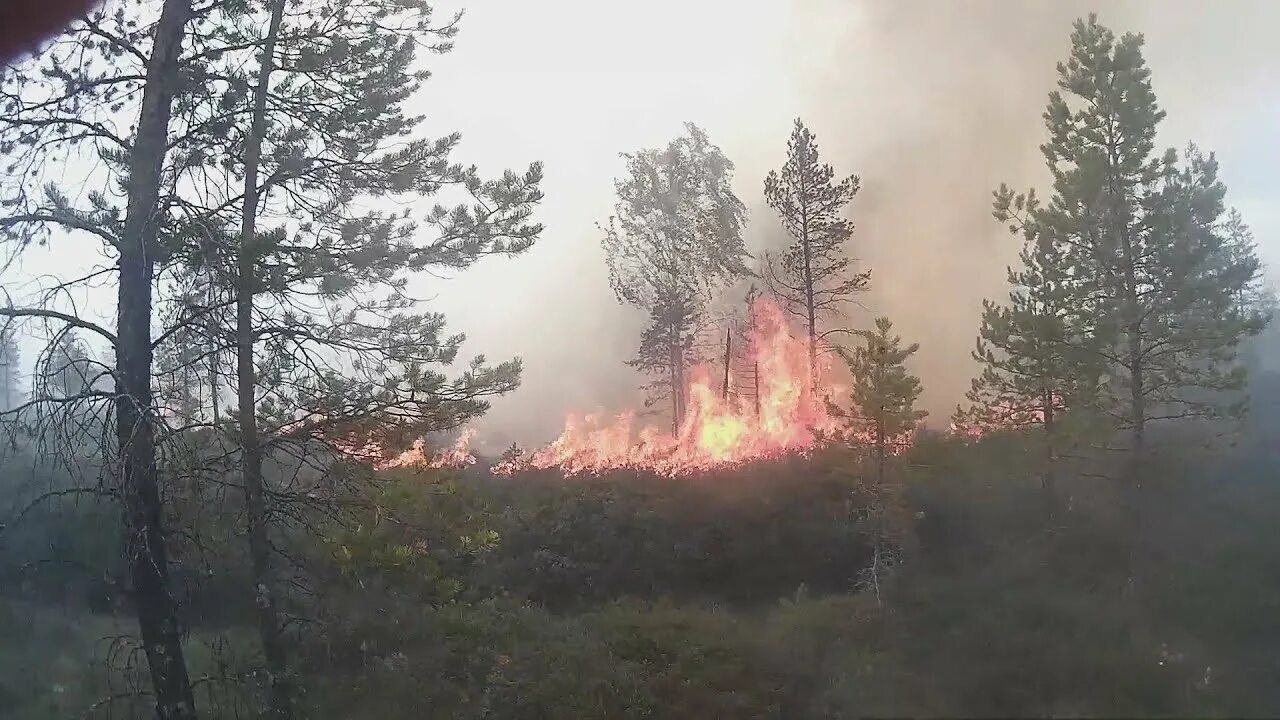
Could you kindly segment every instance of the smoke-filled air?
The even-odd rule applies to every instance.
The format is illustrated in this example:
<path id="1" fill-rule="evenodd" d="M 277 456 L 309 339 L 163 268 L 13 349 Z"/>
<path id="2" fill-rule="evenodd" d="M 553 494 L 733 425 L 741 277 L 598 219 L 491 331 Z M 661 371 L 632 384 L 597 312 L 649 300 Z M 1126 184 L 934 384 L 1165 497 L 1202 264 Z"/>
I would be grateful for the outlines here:
<path id="1" fill-rule="evenodd" d="M 1271 2 L 906 0 L 546 0 L 0 0 L 0 718 L 353 720 L 403 718 L 832 720 L 853 717 L 1280 717 L 1280 548 L 1272 529 L 1280 508 L 1280 347 L 1274 265 L 1280 257 L 1280 54 L 1273 51 L 1280 6 Z"/>

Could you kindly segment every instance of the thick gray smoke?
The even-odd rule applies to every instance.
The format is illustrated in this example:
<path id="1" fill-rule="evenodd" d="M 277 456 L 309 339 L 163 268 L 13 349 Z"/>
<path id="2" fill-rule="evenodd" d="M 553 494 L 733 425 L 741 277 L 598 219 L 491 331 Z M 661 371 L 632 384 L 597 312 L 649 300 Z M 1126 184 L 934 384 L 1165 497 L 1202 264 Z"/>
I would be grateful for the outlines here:
<path id="1" fill-rule="evenodd" d="M 990 191 L 1003 181 L 1020 188 L 1047 185 L 1039 145 L 1044 135 L 1041 113 L 1069 44 L 1071 22 L 1092 10 L 1085 2 L 962 2 L 802 0 L 795 3 L 646 3 L 627 9 L 604 3 L 485 3 L 470 10 L 456 53 L 437 61 L 426 110 L 440 127 L 464 130 L 464 153 L 489 168 L 542 158 L 548 167 L 545 238 L 528 257 L 489 265 L 440 286 L 438 302 L 470 337 L 469 350 L 525 357 L 526 386 L 498 403 L 481 425 L 488 449 L 513 440 L 538 443 L 554 435 L 568 410 L 618 409 L 635 403 L 638 378 L 621 363 L 631 355 L 642 318 L 617 304 L 608 290 L 595 223 L 609 217 L 618 153 L 661 143 L 678 133 L 684 119 L 700 123 L 738 165 L 736 187 L 752 211 L 750 240 L 755 250 L 780 242 L 780 229 L 760 196 L 764 175 L 782 161 L 792 118 L 801 117 L 818 136 L 824 154 L 840 173 L 858 172 L 864 185 L 850 212 L 857 226 L 852 250 L 874 273 L 857 325 L 883 313 L 922 348 L 915 366 L 926 386 L 925 405 L 941 423 L 961 398 L 975 367 L 969 359 L 983 297 L 1004 297 L 1005 266 L 1016 258 L 1017 240 L 990 217 Z M 1280 111 L 1280 54 L 1274 53 L 1270 31 L 1280 20 L 1280 4 L 1266 2 L 1217 4 L 1152 0 L 1105 4 L 1100 19 L 1118 32 L 1144 32 L 1158 96 L 1169 115 L 1162 128 L 1162 143 L 1180 147 L 1190 140 L 1218 152 L 1233 202 L 1253 225 L 1266 258 L 1280 258 L 1280 214 L 1271 209 L 1280 145 L 1274 130 Z M 475 88 L 501 88 L 502 110 Z"/>

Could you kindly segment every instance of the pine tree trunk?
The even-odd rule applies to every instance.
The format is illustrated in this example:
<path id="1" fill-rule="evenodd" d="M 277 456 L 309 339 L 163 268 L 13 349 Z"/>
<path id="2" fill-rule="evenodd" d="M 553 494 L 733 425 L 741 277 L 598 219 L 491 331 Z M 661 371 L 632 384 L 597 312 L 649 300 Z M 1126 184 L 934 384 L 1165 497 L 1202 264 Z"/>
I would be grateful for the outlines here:
<path id="1" fill-rule="evenodd" d="M 1045 448 L 1045 466 L 1042 482 L 1045 498 L 1047 515 L 1050 520 L 1055 518 L 1058 506 L 1056 484 L 1056 450 L 1055 446 L 1056 418 L 1053 402 L 1053 392 L 1046 389 L 1042 395 L 1043 411 L 1043 424 Z"/>
<path id="2" fill-rule="evenodd" d="M 730 383 L 731 351 L 731 330 L 726 330 L 726 346 L 724 364 L 724 374 L 722 392 L 722 398 L 727 401 L 729 397 Z"/>
<path id="3" fill-rule="evenodd" d="M 1124 271 L 1126 281 L 1125 294 L 1127 358 L 1126 370 L 1129 377 L 1131 395 L 1129 413 L 1131 440 L 1128 474 L 1125 484 L 1130 537 L 1129 560 L 1131 586 L 1138 584 L 1144 561 L 1144 504 L 1143 493 L 1146 445 L 1145 430 L 1145 407 L 1144 368 L 1142 360 L 1142 333 L 1137 294 L 1136 267 L 1131 240 L 1126 226 L 1122 231 Z"/>
<path id="4" fill-rule="evenodd" d="M 759 418 L 761 414 L 760 376 L 757 339 L 759 335 L 757 324 L 757 315 L 753 303 L 749 308 L 751 320 L 751 334 L 748 346 L 753 362 L 752 370 L 754 411 L 755 417 Z"/>
<path id="5" fill-rule="evenodd" d="M 1145 399 L 1141 341 L 1141 317 L 1138 299 L 1137 274 L 1137 255 L 1134 249 L 1130 220 L 1131 215 L 1129 201 L 1118 181 L 1119 155 L 1115 129 L 1111 127 L 1108 136 L 1109 187 L 1115 207 L 1118 238 L 1120 245 L 1124 284 L 1121 289 L 1127 356 L 1126 370 L 1129 376 L 1131 394 L 1129 413 L 1131 440 L 1131 452 L 1125 496 L 1129 521 L 1130 542 L 1128 555 L 1130 587 L 1137 584 L 1142 565 L 1143 521 L 1142 479 L 1145 449 Z"/>
<path id="6" fill-rule="evenodd" d="M 1129 354 L 1129 368 L 1131 391 L 1131 447 L 1135 462 L 1142 463 L 1146 447 L 1145 428 L 1145 405 L 1144 370 L 1141 359 L 1140 340 L 1140 331 L 1136 326 L 1130 329 Z M 1141 478 L 1135 478 L 1139 483 Z"/>
<path id="7" fill-rule="evenodd" d="M 811 252 L 807 219 L 803 223 L 801 246 L 803 250 L 804 272 L 804 285 L 806 302 L 807 322 L 807 343 L 809 370 L 809 389 L 816 392 L 818 384 L 817 369 L 817 344 L 815 296 L 813 282 L 811 264 Z"/>
<path id="8" fill-rule="evenodd" d="M 756 418 L 760 417 L 761 411 L 760 382 L 759 367 L 758 360 L 753 361 L 754 407 Z"/>
<path id="9" fill-rule="evenodd" d="M 875 424 L 876 434 L 877 474 L 877 483 L 879 488 L 883 488 L 885 479 L 886 451 L 886 435 L 884 429 L 884 423 L 883 419 L 884 409 L 881 407 L 881 413 Z"/>
<path id="10" fill-rule="evenodd" d="M 119 245 L 118 282 L 116 430 L 120 456 L 127 542 L 126 549 L 142 643 L 147 660 L 155 699 L 155 716 L 160 720 L 188 720 L 196 717 L 194 698 L 183 655 L 175 597 L 170 580 L 151 412 L 152 339 L 151 334 L 152 294 L 160 177 L 167 146 L 172 103 L 178 80 L 178 59 L 190 10 L 190 0 L 165 0 L 155 31 L 152 55 L 148 62 L 139 118 L 130 157 L 127 209 Z"/>
<path id="11" fill-rule="evenodd" d="M 221 342 L 218 323 L 212 319 L 213 309 L 216 299 L 215 289 L 216 285 L 210 274 L 207 300 L 210 316 L 207 324 L 210 344 L 208 381 L 209 385 L 212 420 L 215 427 L 220 424 L 220 412 L 218 390 L 218 377 L 217 373 L 220 354 L 219 346 Z"/>
<path id="12" fill-rule="evenodd" d="M 677 339 L 677 330 L 676 325 L 673 321 L 670 325 L 669 368 L 672 406 L 672 435 L 674 439 L 678 434 L 681 421 L 681 411 L 679 377 L 679 345 Z"/>
<path id="13" fill-rule="evenodd" d="M 253 115 L 245 149 L 244 201 L 242 211 L 236 294 L 237 398 L 243 466 L 243 483 L 250 555 L 260 638 L 269 677 L 269 701 L 271 716 L 280 720 L 292 717 L 292 695 L 267 526 L 262 446 L 256 421 L 256 373 L 254 365 L 255 332 L 253 310 L 256 279 L 256 217 L 259 199 L 257 183 L 262 140 L 266 130 L 266 107 L 270 76 L 274 68 L 274 51 L 286 0 L 274 0 L 254 96 Z"/>

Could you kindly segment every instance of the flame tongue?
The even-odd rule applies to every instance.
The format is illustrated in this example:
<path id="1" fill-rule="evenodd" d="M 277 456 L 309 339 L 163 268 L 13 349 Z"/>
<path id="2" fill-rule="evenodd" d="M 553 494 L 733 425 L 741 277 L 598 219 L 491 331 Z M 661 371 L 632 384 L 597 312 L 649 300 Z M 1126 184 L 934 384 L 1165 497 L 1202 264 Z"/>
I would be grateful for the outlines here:
<path id="1" fill-rule="evenodd" d="M 428 449 L 424 440 L 420 438 L 413 443 L 412 447 L 395 457 L 377 464 L 378 469 L 402 467 L 458 468 L 474 464 L 476 459 L 469 450 L 470 444 L 477 432 L 472 428 L 465 428 L 451 447 L 432 453 Z"/>
<path id="2" fill-rule="evenodd" d="M 525 459 L 501 463 L 492 470 L 506 475 L 527 468 L 558 468 L 567 474 L 592 473 L 620 469 L 644 470 L 666 475 L 682 475 L 764 458 L 808 451 L 816 446 L 820 435 L 840 435 L 843 424 L 829 413 L 826 399 L 808 391 L 809 375 L 806 339 L 791 337 L 781 311 L 772 303 L 758 302 L 753 310 L 755 317 L 746 362 L 758 374 L 758 398 L 754 398 L 756 382 L 727 398 L 722 395 L 708 367 L 696 369 L 686 393 L 687 411 L 674 435 L 648 427 L 634 431 L 634 413 L 627 412 L 607 420 L 594 416 L 567 418 L 563 433 L 553 442 Z"/>

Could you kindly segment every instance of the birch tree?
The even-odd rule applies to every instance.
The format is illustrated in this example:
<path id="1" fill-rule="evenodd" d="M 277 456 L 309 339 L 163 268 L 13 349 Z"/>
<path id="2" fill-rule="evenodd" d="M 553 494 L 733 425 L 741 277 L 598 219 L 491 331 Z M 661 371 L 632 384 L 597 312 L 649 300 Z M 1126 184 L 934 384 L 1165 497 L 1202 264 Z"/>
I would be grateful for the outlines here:
<path id="1" fill-rule="evenodd" d="M 625 155 L 627 174 L 614 182 L 618 200 L 613 214 L 604 230 L 603 246 L 607 259 L 610 283 L 619 301 L 647 311 L 650 322 L 641 338 L 636 358 L 628 364 L 657 378 L 649 389 L 671 401 L 673 430 L 678 429 L 685 412 L 686 369 L 694 362 L 694 337 L 705 317 L 712 289 L 751 274 L 744 263 L 748 256 L 742 236 L 747 210 L 731 189 L 734 165 L 699 127 L 686 123 L 686 134 L 663 147 Z"/>

